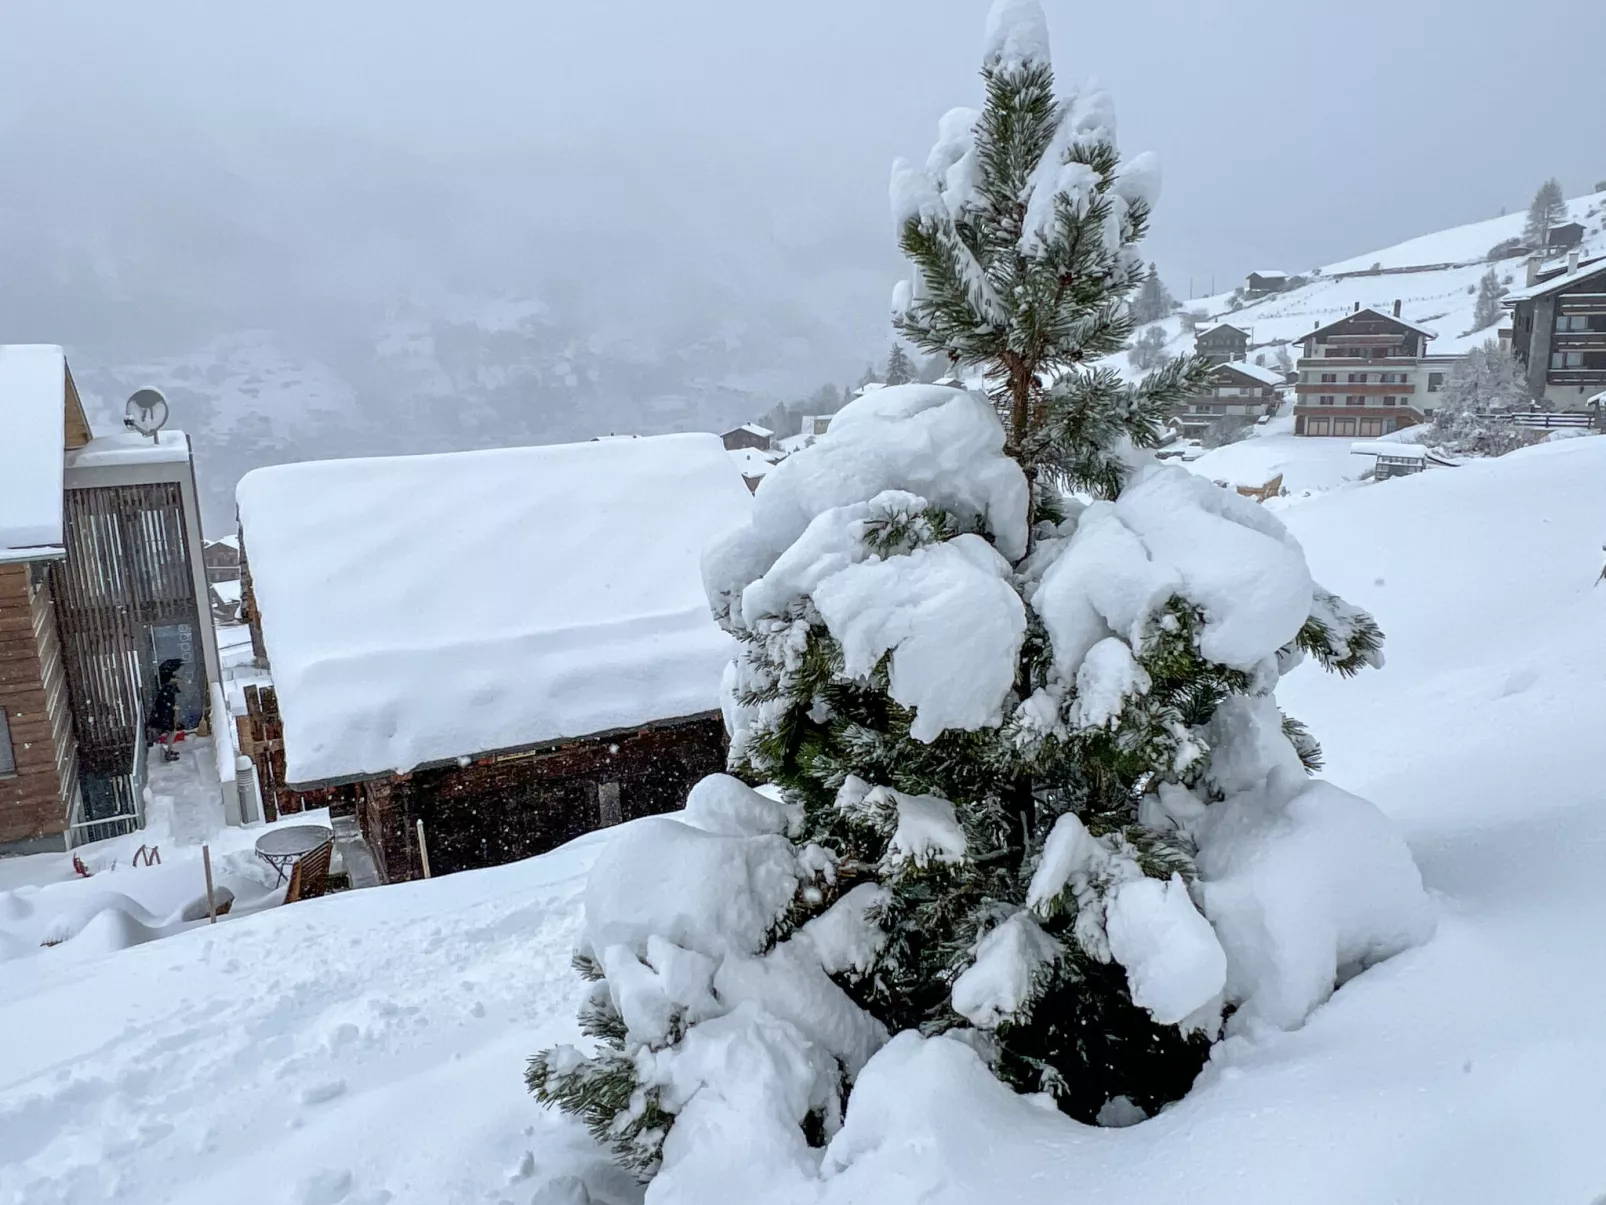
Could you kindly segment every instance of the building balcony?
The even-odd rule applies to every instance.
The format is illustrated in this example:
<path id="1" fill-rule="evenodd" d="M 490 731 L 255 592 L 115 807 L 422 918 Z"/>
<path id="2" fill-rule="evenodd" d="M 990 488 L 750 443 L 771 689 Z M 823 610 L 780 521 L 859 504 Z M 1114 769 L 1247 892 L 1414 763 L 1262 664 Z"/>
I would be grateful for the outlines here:
<path id="1" fill-rule="evenodd" d="M 1352 383 L 1340 381 L 1320 383 L 1300 383 L 1295 386 L 1296 395 L 1358 395 L 1362 396 L 1407 395 L 1417 392 L 1413 383 Z"/>

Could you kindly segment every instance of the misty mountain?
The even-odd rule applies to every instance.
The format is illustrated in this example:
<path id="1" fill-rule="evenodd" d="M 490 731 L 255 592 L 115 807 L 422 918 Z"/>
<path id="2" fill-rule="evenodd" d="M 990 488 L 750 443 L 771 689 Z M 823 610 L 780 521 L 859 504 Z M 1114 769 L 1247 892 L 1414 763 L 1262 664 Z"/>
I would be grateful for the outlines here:
<path id="1" fill-rule="evenodd" d="M 300 459 L 562 441 L 611 432 L 721 428 L 858 373 L 888 340 L 883 303 L 894 262 L 890 237 L 879 254 L 844 232 L 805 220 L 761 230 L 738 204 L 718 222 L 673 195 L 655 195 L 651 162 L 617 162 L 578 145 L 540 165 L 483 156 L 427 157 L 344 132 L 300 128 L 220 141 L 195 122 L 125 103 L 71 148 L 22 121 L 0 128 L 0 159 L 31 168 L 0 179 L 0 329 L 6 341 L 65 342 L 96 429 L 115 428 L 128 392 L 152 384 L 167 392 L 176 424 L 194 437 L 208 530 L 231 525 L 233 483 L 255 465 Z"/>

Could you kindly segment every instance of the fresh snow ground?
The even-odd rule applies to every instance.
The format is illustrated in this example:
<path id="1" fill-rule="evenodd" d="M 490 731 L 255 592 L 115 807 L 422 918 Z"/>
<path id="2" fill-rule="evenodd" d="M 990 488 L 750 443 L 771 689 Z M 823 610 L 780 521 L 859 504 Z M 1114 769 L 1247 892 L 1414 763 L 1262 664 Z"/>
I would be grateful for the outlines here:
<path id="1" fill-rule="evenodd" d="M 901 1036 L 867 1067 L 818 1183 L 777 1179 L 755 1203 L 1048 1205 L 1083 1196 L 1107 1203 L 1508 1205 L 1515 1201 L 1591 1203 L 1606 1192 L 1598 1129 L 1606 1111 L 1605 961 L 1599 955 L 1606 917 L 1606 794 L 1597 764 L 1606 587 L 1595 588 L 1606 524 L 1606 439 L 1576 439 L 1452 469 L 1324 493 L 1283 514 L 1322 582 L 1375 613 L 1389 635 L 1387 667 L 1345 682 L 1307 666 L 1283 680 L 1281 701 L 1324 741 L 1331 780 L 1375 802 L 1403 828 L 1440 911 L 1434 939 L 1352 979 L 1299 1030 L 1229 1038 L 1188 1098 L 1151 1121 L 1120 1130 L 1083 1128 L 999 1088 L 956 1043 Z M 91 1202 L 528 1202 L 556 1177 L 582 1176 L 596 1202 L 621 1205 L 642 1199 L 571 1121 L 539 1109 L 522 1088 L 523 1059 L 550 1043 L 572 1040 L 582 985 L 569 969 L 587 870 L 611 832 L 519 864 L 293 905 L 82 962 L 44 950 L 22 978 L 0 963 L 0 1204 Z"/>

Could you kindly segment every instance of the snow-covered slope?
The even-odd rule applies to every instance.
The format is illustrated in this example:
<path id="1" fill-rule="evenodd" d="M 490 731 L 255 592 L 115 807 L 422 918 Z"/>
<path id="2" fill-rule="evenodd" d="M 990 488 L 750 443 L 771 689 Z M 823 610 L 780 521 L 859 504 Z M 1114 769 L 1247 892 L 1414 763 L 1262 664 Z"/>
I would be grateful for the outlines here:
<path id="1" fill-rule="evenodd" d="M 1520 212 L 1411 239 L 1396 245 L 1302 272 L 1305 284 L 1246 303 L 1231 292 L 1188 301 L 1184 308 L 1204 316 L 1200 330 L 1223 320 L 1250 332 L 1252 352 L 1270 353 L 1271 345 L 1285 343 L 1360 306 L 1388 312 L 1398 299 L 1403 317 L 1433 329 L 1438 337 L 1428 344 L 1431 354 L 1460 354 L 1493 337 L 1496 328 L 1472 329 L 1478 281 L 1491 267 L 1508 290 L 1525 284 L 1525 263 L 1520 253 L 1489 262 L 1488 253 L 1499 244 L 1521 235 L 1526 215 Z M 1596 193 L 1569 200 L 1567 220 L 1584 225 L 1583 259 L 1606 254 L 1606 193 Z M 1167 337 L 1166 353 L 1177 354 L 1192 351 L 1193 339 L 1175 315 L 1159 323 Z M 1112 365 L 1129 372 L 1125 354 L 1112 358 Z"/>
<path id="2" fill-rule="evenodd" d="M 1131 1130 L 1090 1130 L 1002 1091 L 953 1043 L 902 1039 L 867 1069 L 821 1181 L 777 1181 L 770 1202 L 1048 1205 L 1078 1194 L 1107 1202 L 1477 1205 L 1594 1201 L 1606 1188 L 1597 1132 L 1606 1110 L 1606 1033 L 1597 1022 L 1606 969 L 1598 953 L 1606 922 L 1606 793 L 1598 774 L 1599 705 L 1606 669 L 1598 572 L 1606 502 L 1606 439 L 1575 439 L 1445 471 L 1327 493 L 1285 513 L 1322 581 L 1374 610 L 1389 635 L 1387 668 L 1347 682 L 1304 669 L 1283 682 L 1283 702 L 1324 740 L 1332 779 L 1375 800 L 1404 830 L 1441 909 L 1437 937 L 1348 983 L 1297 1032 L 1230 1039 L 1187 1100 Z M 610 837 L 596 834 L 546 857 L 482 872 L 294 905 L 86 961 L 65 945 L 0 967 L 0 1204 L 86 1202 L 525 1202 L 557 1176 L 583 1176 L 595 1202 L 638 1202 L 640 1192 L 605 1163 L 575 1124 L 539 1110 L 520 1082 L 526 1055 L 571 1037 L 581 986 L 567 966 L 586 869 Z"/>

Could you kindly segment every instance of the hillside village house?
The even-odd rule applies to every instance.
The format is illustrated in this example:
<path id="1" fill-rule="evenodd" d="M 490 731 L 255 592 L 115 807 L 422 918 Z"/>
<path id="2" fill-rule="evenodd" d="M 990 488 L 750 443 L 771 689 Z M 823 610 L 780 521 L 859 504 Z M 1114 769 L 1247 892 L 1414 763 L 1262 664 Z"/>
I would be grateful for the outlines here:
<path id="1" fill-rule="evenodd" d="M 1513 310 L 1512 351 L 1526 368 L 1529 395 L 1547 409 L 1561 412 L 1586 409 L 1594 396 L 1606 388 L 1606 258 L 1584 265 L 1573 251 L 1565 267 L 1545 275 L 1532 262 L 1529 286 L 1508 294 L 1502 301 Z"/>
<path id="2" fill-rule="evenodd" d="M 1426 345 L 1436 332 L 1399 317 L 1400 303 L 1396 301 L 1391 314 L 1360 308 L 1334 322 L 1319 326 L 1302 338 L 1303 353 L 1297 365 L 1295 435 L 1311 436 L 1375 437 L 1421 423 L 1431 408 L 1431 395 L 1442 388 L 1453 358 L 1427 356 Z"/>
<path id="3" fill-rule="evenodd" d="M 1274 369 L 1245 362 L 1218 364 L 1211 372 L 1204 393 L 1187 399 L 1174 421 L 1184 435 L 1197 437 L 1216 423 L 1228 418 L 1258 419 L 1274 413 L 1279 401 L 1279 388 L 1284 384 L 1284 374 Z"/>
<path id="4" fill-rule="evenodd" d="M 1204 357 L 1212 364 L 1217 365 L 1242 361 L 1247 357 L 1250 337 L 1248 332 L 1230 324 L 1220 323 L 1198 332 L 1195 337 L 1195 353 Z"/>
<path id="5" fill-rule="evenodd" d="M 155 439 L 129 432 L 92 439 L 63 351 L 54 345 L 0 346 L 0 853 L 59 849 L 132 831 L 143 825 L 143 790 L 146 779 L 146 716 L 163 661 L 182 660 L 176 719 L 186 730 L 200 726 L 209 709 L 209 684 L 218 680 L 218 654 L 208 612 L 190 443 L 180 431 L 161 431 Z"/>
<path id="6" fill-rule="evenodd" d="M 724 447 L 729 451 L 749 449 L 767 452 L 770 448 L 774 433 L 771 429 L 750 422 L 724 432 L 721 436 Z"/>
<path id="7" fill-rule="evenodd" d="M 237 492 L 248 616 L 274 686 L 247 692 L 253 755 L 267 802 L 281 812 L 315 804 L 354 809 L 383 881 L 417 878 L 426 852 L 432 874 L 491 865 L 540 853 L 594 828 L 680 807 L 691 784 L 724 765 L 726 739 L 718 700 L 732 642 L 711 618 L 699 570 L 703 548 L 746 519 L 752 499 L 721 439 L 705 433 L 539 447 L 282 465 L 247 473 Z"/>
<path id="8" fill-rule="evenodd" d="M 1262 270 L 1249 273 L 1245 281 L 1244 292 L 1246 297 L 1254 298 L 1281 291 L 1287 286 L 1288 278 L 1286 273 L 1274 270 Z"/>

